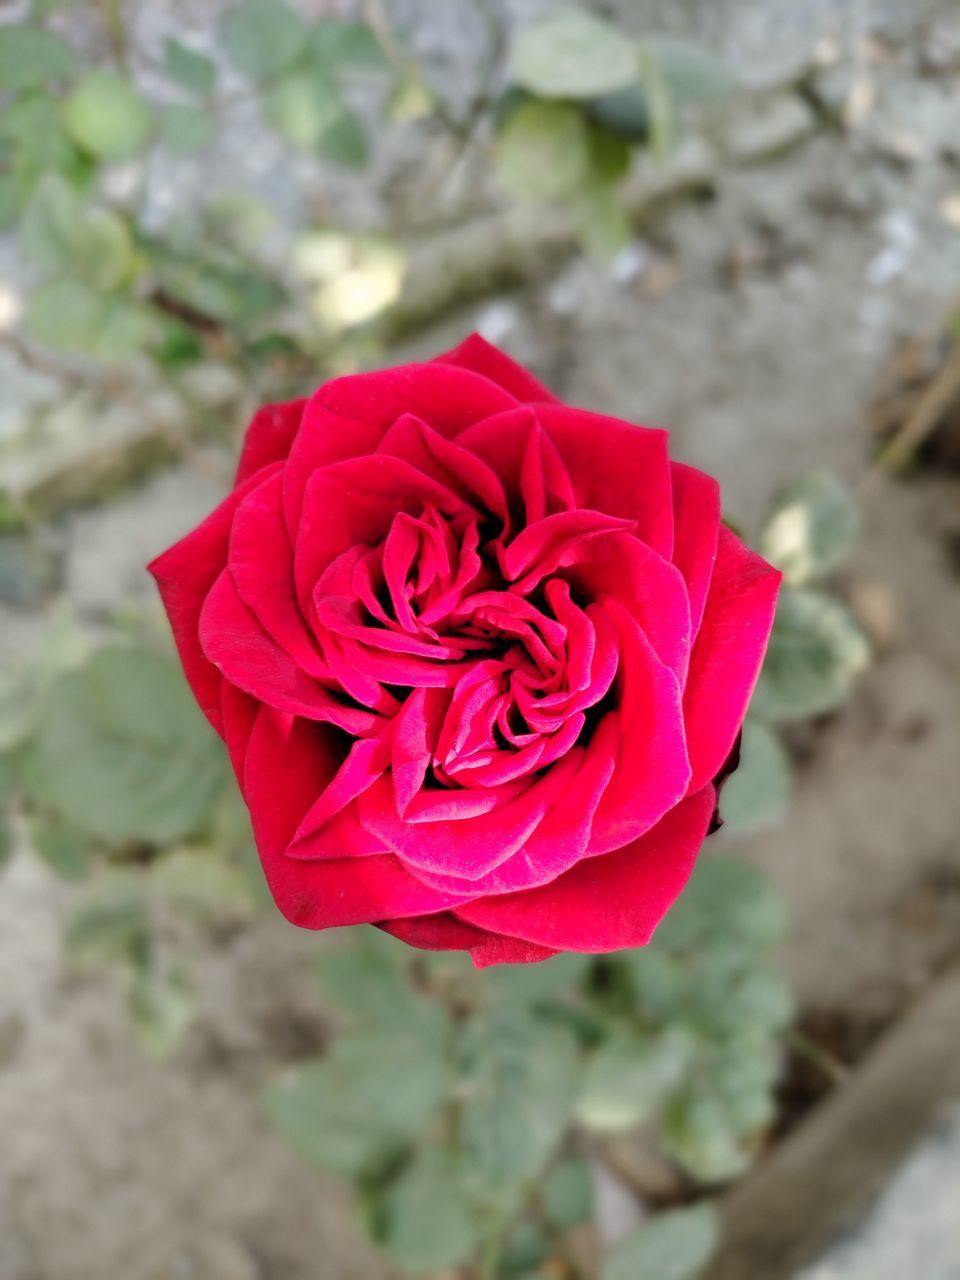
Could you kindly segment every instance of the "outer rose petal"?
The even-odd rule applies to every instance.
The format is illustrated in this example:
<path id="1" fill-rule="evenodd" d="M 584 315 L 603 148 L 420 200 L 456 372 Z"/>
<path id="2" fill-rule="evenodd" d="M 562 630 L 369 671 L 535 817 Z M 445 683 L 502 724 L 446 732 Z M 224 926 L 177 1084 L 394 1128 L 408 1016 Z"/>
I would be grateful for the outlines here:
<path id="1" fill-rule="evenodd" d="M 713 812 L 716 797 L 712 785 L 683 800 L 644 836 L 616 852 L 584 860 L 549 885 L 515 894 L 482 899 L 454 908 L 457 917 L 475 926 L 560 950 L 604 952 L 645 945 L 689 879 Z"/>
<path id="2" fill-rule="evenodd" d="M 218 733 L 223 734 L 223 720 L 220 698 L 222 676 L 202 651 L 199 638 L 199 619 L 207 596 L 226 564 L 230 534 L 234 514 L 242 501 L 269 473 L 257 473 L 233 491 L 198 527 L 150 563 L 147 570 L 155 577 L 169 619 L 185 675 L 201 709 Z"/>
<path id="3" fill-rule="evenodd" d="M 238 485 L 272 462 L 286 460 L 301 422 L 306 399 L 301 398 L 286 402 L 263 406 L 254 416 L 246 431 L 234 483 Z"/>
<path id="4" fill-rule="evenodd" d="M 673 561 L 685 580 L 690 607 L 692 635 L 696 635 L 701 621 L 705 601 L 716 559 L 721 516 L 719 486 L 715 480 L 699 470 L 682 464 L 672 463 L 675 536 Z"/>
<path id="5" fill-rule="evenodd" d="M 525 369 L 500 350 L 489 343 L 477 333 L 473 333 L 454 349 L 436 358 L 436 362 L 458 366 L 480 374 L 501 387 L 522 402 L 556 402 L 556 397 Z"/>
<path id="6" fill-rule="evenodd" d="M 288 920 L 304 928 L 320 928 L 377 921 L 407 915 L 418 915 L 445 910 L 458 900 L 457 895 L 439 893 L 415 881 L 391 854 L 312 862 L 287 857 L 286 851 L 296 830 L 325 784 L 333 777 L 341 757 L 336 734 L 328 728 L 262 706 L 252 729 L 246 754 L 244 790 L 263 867 L 273 897 Z"/>
<path id="7" fill-rule="evenodd" d="M 684 700 L 684 717 L 693 775 L 689 786 L 695 790 L 710 780 L 719 772 L 732 749 L 761 667 L 772 624 L 781 574 L 744 545 L 732 532 L 723 525 L 720 530 L 716 564 L 709 588 L 700 629 L 692 653 Z"/>
<path id="8" fill-rule="evenodd" d="M 456 950 L 468 951 L 477 969 L 503 963 L 521 964 L 537 962 L 557 954 L 554 950 L 476 928 L 459 920 L 451 913 L 442 913 L 437 915 L 382 922 L 377 927 L 412 946 L 431 951 Z"/>

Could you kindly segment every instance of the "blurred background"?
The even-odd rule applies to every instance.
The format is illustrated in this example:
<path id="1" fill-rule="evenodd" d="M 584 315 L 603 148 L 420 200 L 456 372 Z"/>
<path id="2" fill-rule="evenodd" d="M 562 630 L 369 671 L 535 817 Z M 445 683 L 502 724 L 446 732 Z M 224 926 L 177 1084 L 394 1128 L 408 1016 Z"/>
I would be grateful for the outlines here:
<path id="1" fill-rule="evenodd" d="M 625 1280 L 801 1276 L 806 1280 L 949 1280 L 960 1271 L 960 976 L 960 506 L 960 9 L 954 0 L 601 0 L 576 10 L 542 0 L 0 0 L 0 1280 L 347 1280 L 409 1275 Z M 786 571 L 787 590 L 716 844 L 718 863 L 649 958 L 480 980 L 452 960 L 427 964 L 359 934 L 324 940 L 287 927 L 269 903 L 217 742 L 192 712 L 145 563 L 203 517 L 228 489 L 243 427 L 257 404 L 307 392 L 330 375 L 436 355 L 477 329 L 571 402 L 671 430 L 673 454 L 719 477 L 729 520 Z M 424 1083 L 432 1062 L 364 1042 L 386 1072 L 360 1104 L 342 1078 L 349 1036 L 426 1000 L 456 1027 L 503 1001 L 505 1043 L 521 1024 L 548 1073 L 524 1082 L 457 1049 L 452 1096 L 488 1098 L 471 1122 L 482 1137 L 503 1121 L 524 1137 L 478 1210 L 474 1184 L 456 1201 L 432 1146 L 449 1140 Z M 415 1082 L 406 1128 L 380 1109 L 397 1071 Z M 557 1082 L 558 1046 L 566 1035 L 577 1082 Z"/>

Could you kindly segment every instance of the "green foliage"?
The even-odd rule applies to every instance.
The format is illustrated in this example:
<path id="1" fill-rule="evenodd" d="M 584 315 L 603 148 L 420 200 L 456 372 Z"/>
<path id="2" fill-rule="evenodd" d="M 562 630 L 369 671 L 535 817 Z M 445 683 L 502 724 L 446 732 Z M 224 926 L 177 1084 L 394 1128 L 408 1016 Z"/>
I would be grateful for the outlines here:
<path id="1" fill-rule="evenodd" d="M 545 98 L 574 99 L 590 99 L 626 87 L 638 77 L 637 49 L 611 24 L 584 11 L 570 11 L 549 18 L 521 32 L 513 44 L 510 67 L 514 82 L 533 93 Z"/>
<path id="2" fill-rule="evenodd" d="M 589 134 L 582 114 L 572 104 L 531 101 L 520 106 L 509 117 L 498 139 L 497 160 L 498 172 L 505 186 L 515 195 L 524 199 L 548 200 L 575 195 L 590 170 Z"/>
<path id="3" fill-rule="evenodd" d="M 670 98 L 680 107 L 700 107 L 711 106 L 729 99 L 741 90 L 742 86 L 737 75 L 728 62 L 704 48 L 680 40 L 665 38 L 656 38 L 644 41 L 644 48 L 652 55 Z"/>
<path id="4" fill-rule="evenodd" d="M 269 89 L 264 98 L 264 114 L 269 123 L 291 144 L 305 150 L 316 148 L 341 111 L 341 102 L 335 83 L 311 70 L 306 70 L 295 75 L 287 76 Z"/>
<path id="5" fill-rule="evenodd" d="M 790 761 L 776 734 L 765 725 L 751 718 L 743 728 L 739 767 L 723 786 L 720 804 L 726 831 L 747 833 L 777 825 L 785 815 L 789 804 L 791 789 Z"/>
<path id="6" fill-rule="evenodd" d="M 198 94 L 210 94 L 215 87 L 217 78 L 216 67 L 210 59 L 174 38 L 168 38 L 165 45 L 165 55 L 164 68 L 168 77 L 177 84 Z"/>
<path id="7" fill-rule="evenodd" d="M 120 216 L 107 209 L 92 207 L 79 191 L 59 174 L 53 173 L 45 177 L 36 189 L 25 212 L 21 230 L 23 248 L 29 259 L 46 275 L 65 276 L 88 285 L 95 291 L 109 291 L 123 283 L 133 270 L 134 248 L 128 225 Z"/>
<path id="8" fill-rule="evenodd" d="M 89 871 L 92 863 L 92 850 L 90 840 L 86 833 L 58 819 L 54 818 L 35 823 L 32 832 L 32 840 L 35 848 L 45 862 L 62 878 L 71 880 L 84 878 Z"/>
<path id="9" fill-rule="evenodd" d="M 577 1158 L 567 1158 L 556 1164 L 543 1180 L 540 1190 L 540 1198 L 547 1223 L 557 1230 L 566 1230 L 590 1220 L 593 1210 L 593 1183 L 589 1167 L 584 1160 Z"/>
<path id="10" fill-rule="evenodd" d="M 0 26 L 0 91 L 5 92 L 37 88 L 51 81 L 65 80 L 73 73 L 75 62 L 73 50 L 63 39 L 44 29 L 28 26 Z"/>
<path id="11" fill-rule="evenodd" d="M 717 1236 L 715 1214 L 709 1205 L 699 1205 L 692 1208 L 663 1213 L 633 1231 L 615 1246 L 604 1261 L 601 1280 L 694 1280 L 702 1273 L 715 1247 Z"/>
<path id="12" fill-rule="evenodd" d="M 616 1028 L 591 1057 L 578 1109 L 579 1119 L 587 1128 L 597 1132 L 618 1132 L 634 1127 L 661 1108 L 687 1072 L 696 1049 L 694 1039 L 682 1028 L 671 1028 L 666 1033 L 651 1035 L 624 1026 Z"/>
<path id="13" fill-rule="evenodd" d="M 381 73 L 390 70 L 390 62 L 374 32 L 367 23 L 345 21 L 330 17 L 323 17 L 316 23 L 309 39 L 308 50 L 311 61 L 317 69 L 338 72 L 348 69 L 358 69 Z"/>
<path id="14" fill-rule="evenodd" d="M 180 971 L 157 971 L 148 966 L 136 971 L 128 994 L 128 1007 L 134 1032 L 143 1051 L 151 1056 L 161 1058 L 168 1056 L 177 1046 L 195 1016 L 196 994 L 188 977 Z"/>
<path id="15" fill-rule="evenodd" d="M 256 80 L 271 79 L 286 70 L 297 58 L 306 44 L 308 31 L 298 12 L 283 0 L 243 0 L 226 11 L 221 22 L 220 32 L 225 48 L 239 69 Z"/>
<path id="16" fill-rule="evenodd" d="M 152 133 L 152 117 L 150 108 L 130 79 L 117 71 L 95 70 L 85 74 L 63 105 L 63 117 L 69 134 L 80 148 L 100 160 L 108 162 L 118 162 L 135 158 L 146 148 Z"/>
<path id="17" fill-rule="evenodd" d="M 194 105 L 183 103 L 169 103 L 161 108 L 159 118 L 159 137 L 164 146 L 171 151 L 183 154 L 192 154 L 208 150 L 214 143 L 216 136 L 216 124 L 207 111 Z"/>
<path id="18" fill-rule="evenodd" d="M 214 737 L 200 715 L 178 669 L 151 653 L 129 647 L 100 650 L 84 669 L 63 676 L 49 692 L 25 762 L 25 780 L 33 802 L 94 836 L 111 842 L 142 841 L 162 843 L 193 834 L 207 822 L 213 797 L 223 782 L 223 757 Z"/>
<path id="19" fill-rule="evenodd" d="M 821 578 L 839 568 L 855 549 L 860 533 L 860 513 L 850 494 L 834 474 L 820 470 L 785 487 L 774 497 L 768 519 L 760 538 L 760 552 L 772 563 L 782 569 L 786 581 L 793 585 L 803 585 Z"/>
<path id="20" fill-rule="evenodd" d="M 442 1147 L 421 1149 L 391 1184 L 382 1198 L 376 1235 L 382 1245 L 402 1267 L 419 1272 L 457 1266 L 467 1261 L 476 1250 L 481 1240 L 480 1224 L 473 1206 L 460 1185 L 455 1159 L 451 1150 Z"/>
<path id="21" fill-rule="evenodd" d="M 769 719 L 784 722 L 802 720 L 834 710 L 846 701 L 858 676 L 869 663 L 869 648 L 866 638 L 845 607 L 834 598 L 819 591 L 785 588 L 781 592 L 772 636 L 753 702 L 755 713 Z"/>

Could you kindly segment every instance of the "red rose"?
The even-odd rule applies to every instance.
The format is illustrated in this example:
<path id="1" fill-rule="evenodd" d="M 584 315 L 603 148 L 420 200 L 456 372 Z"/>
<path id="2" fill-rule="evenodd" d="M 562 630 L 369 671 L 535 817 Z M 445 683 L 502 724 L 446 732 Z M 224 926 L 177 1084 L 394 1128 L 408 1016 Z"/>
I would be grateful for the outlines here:
<path id="1" fill-rule="evenodd" d="M 779 575 L 721 524 L 717 482 L 668 458 L 667 434 L 565 406 L 500 351 L 475 336 L 436 361 L 332 380 L 309 399 L 261 409 L 249 427 L 233 492 L 197 529 L 152 563 L 188 679 L 203 710 L 228 745 L 273 896 L 288 919 L 309 929 L 372 922 L 420 948 L 469 950 L 478 965 L 540 959 L 558 950 L 601 952 L 644 944 L 684 885 L 715 811 L 715 782 L 736 740 L 771 627 Z"/>

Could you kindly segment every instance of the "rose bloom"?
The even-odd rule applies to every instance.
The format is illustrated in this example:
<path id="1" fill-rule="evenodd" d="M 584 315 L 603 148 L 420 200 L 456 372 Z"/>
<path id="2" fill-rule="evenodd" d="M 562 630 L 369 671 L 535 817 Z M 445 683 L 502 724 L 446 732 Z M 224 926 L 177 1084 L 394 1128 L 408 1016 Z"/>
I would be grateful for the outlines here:
<path id="1" fill-rule="evenodd" d="M 419 948 L 468 950 L 477 965 L 539 960 L 561 950 L 603 952 L 645 944 L 684 886 L 715 813 L 717 784 L 736 742 L 771 628 L 780 575 L 722 525 L 716 481 L 669 458 L 667 433 L 564 405 L 507 356 L 476 336 L 432 362 L 339 378 L 302 400 L 264 407 L 249 425 L 233 492 L 200 526 L 152 563 L 187 678 L 201 707 L 229 749 L 272 895 L 288 920 L 310 929 L 370 922 Z"/>

